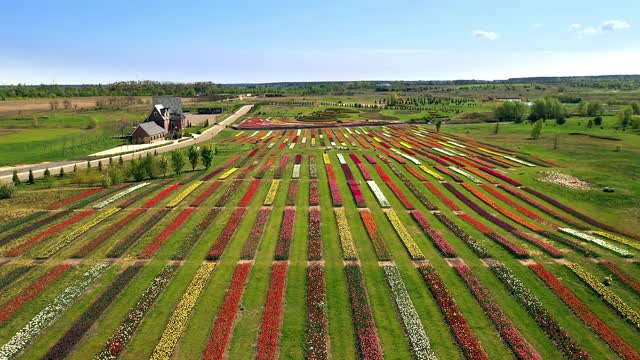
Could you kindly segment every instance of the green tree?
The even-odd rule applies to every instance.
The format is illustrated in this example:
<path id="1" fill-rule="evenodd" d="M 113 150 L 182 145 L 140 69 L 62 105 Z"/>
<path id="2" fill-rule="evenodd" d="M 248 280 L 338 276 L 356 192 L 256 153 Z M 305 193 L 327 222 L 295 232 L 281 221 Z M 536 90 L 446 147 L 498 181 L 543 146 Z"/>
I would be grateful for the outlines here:
<path id="1" fill-rule="evenodd" d="M 531 132 L 530 137 L 533 139 L 537 139 L 540 137 L 542 129 L 543 123 L 543 121 L 541 120 L 537 120 L 534 124 L 533 128 Z"/>
<path id="2" fill-rule="evenodd" d="M 183 169 L 185 164 L 184 162 L 184 158 L 181 152 L 175 150 L 171 152 L 171 164 L 173 169 L 176 174 L 180 174 L 181 173 Z"/>
<path id="3" fill-rule="evenodd" d="M 598 116 L 593 119 L 594 125 L 599 126 L 603 125 L 602 124 L 602 120 L 603 120 L 601 116 Z"/>
<path id="4" fill-rule="evenodd" d="M 436 122 L 435 127 L 436 125 L 436 132 L 439 132 L 442 125 L 442 120 L 440 119 L 439 118 Z"/>
<path id="5" fill-rule="evenodd" d="M 201 153 L 200 155 L 202 159 L 202 162 L 205 168 L 209 168 L 213 161 L 214 156 L 211 147 L 207 146 L 203 146 L 201 149 Z"/>
<path id="6" fill-rule="evenodd" d="M 147 152 L 147 155 L 143 162 L 143 164 L 146 174 L 149 178 L 153 179 L 157 178 L 159 172 L 159 168 L 158 163 L 155 157 L 151 156 L 151 154 Z"/>
<path id="7" fill-rule="evenodd" d="M 17 170 L 14 170 L 13 172 L 12 181 L 15 186 L 17 186 L 21 184 L 20 178 L 19 178 Z"/>
<path id="8" fill-rule="evenodd" d="M 631 126 L 631 122 L 633 115 L 633 110 L 631 106 L 629 106 L 620 110 L 618 114 L 618 124 L 624 131 L 630 124 Z"/>
<path id="9" fill-rule="evenodd" d="M 529 118 L 531 121 L 535 121 L 539 119 L 557 119 L 562 117 L 566 117 L 567 111 L 557 98 L 547 97 L 546 98 L 538 99 L 534 100 L 531 108 L 531 112 Z"/>
<path id="10" fill-rule="evenodd" d="M 63 178 L 65 175 L 63 167 L 61 165 L 59 173 L 59 178 Z"/>
<path id="11" fill-rule="evenodd" d="M 556 124 L 558 125 L 562 125 L 566 123 L 566 119 L 563 117 L 558 117 L 556 120 Z"/>
<path id="12" fill-rule="evenodd" d="M 197 167 L 198 160 L 200 153 L 198 148 L 194 145 L 192 145 L 188 150 L 188 159 L 192 166 L 192 170 L 195 170 L 196 165 Z"/>
<path id="13" fill-rule="evenodd" d="M 164 178 L 165 176 L 166 178 L 166 173 L 168 169 L 168 162 L 165 156 L 163 155 L 162 155 L 159 160 L 159 168 Z"/>
<path id="14" fill-rule="evenodd" d="M 30 184 L 34 184 L 35 182 L 35 180 L 32 169 L 29 169 L 28 183 Z"/>
<path id="15" fill-rule="evenodd" d="M 50 170 L 47 168 L 46 168 L 43 175 L 45 179 L 48 179 L 51 175 Z"/>
<path id="16" fill-rule="evenodd" d="M 397 93 L 393 92 L 388 96 L 386 104 L 387 103 L 388 106 L 393 106 L 397 105 L 399 101 L 399 97 Z"/>
<path id="17" fill-rule="evenodd" d="M 521 102 L 515 101 L 507 101 L 503 103 L 498 105 L 494 111 L 496 118 L 500 121 L 513 121 L 516 123 L 521 123 L 524 119 L 527 108 L 527 106 Z"/>
<path id="18" fill-rule="evenodd" d="M 604 113 L 604 109 L 602 103 L 598 101 L 582 101 L 579 106 L 579 111 L 581 115 L 586 116 L 600 116 Z"/>
<path id="19" fill-rule="evenodd" d="M 633 115 L 640 115 L 640 103 L 636 101 L 635 101 L 630 104 L 630 105 L 633 111 Z"/>
<path id="20" fill-rule="evenodd" d="M 134 179 L 138 182 L 144 180 L 146 174 L 144 162 L 143 160 L 132 160 L 130 163 L 130 172 Z"/>

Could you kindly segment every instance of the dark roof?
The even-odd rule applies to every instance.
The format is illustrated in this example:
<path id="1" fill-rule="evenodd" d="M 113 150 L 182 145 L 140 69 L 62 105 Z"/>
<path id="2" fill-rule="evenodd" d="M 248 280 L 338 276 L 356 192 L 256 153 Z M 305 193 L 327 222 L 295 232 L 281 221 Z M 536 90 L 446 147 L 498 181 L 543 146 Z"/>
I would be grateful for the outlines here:
<path id="1" fill-rule="evenodd" d="M 134 131 L 134 132 L 139 128 L 141 128 L 147 135 L 148 136 L 153 136 L 166 133 L 166 132 L 163 128 L 159 126 L 154 122 L 145 122 L 138 125 L 138 126 Z"/>

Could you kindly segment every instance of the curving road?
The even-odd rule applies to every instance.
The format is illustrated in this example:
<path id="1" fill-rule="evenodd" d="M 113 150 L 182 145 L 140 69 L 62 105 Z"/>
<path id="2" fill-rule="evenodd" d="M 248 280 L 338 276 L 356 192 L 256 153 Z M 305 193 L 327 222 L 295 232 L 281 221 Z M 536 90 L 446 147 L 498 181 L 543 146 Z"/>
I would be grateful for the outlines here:
<path id="1" fill-rule="evenodd" d="M 186 140 L 181 142 L 147 150 L 143 150 L 136 152 L 122 155 L 123 160 L 127 161 L 135 157 L 144 156 L 148 153 L 162 153 L 189 146 L 212 139 L 222 130 L 233 123 L 239 118 L 247 114 L 254 105 L 245 105 L 224 120 L 208 129 L 195 139 Z M 72 172 L 75 165 L 79 169 L 84 169 L 87 165 L 87 161 L 70 160 L 66 161 L 47 162 L 29 165 L 22 165 L 14 167 L 10 167 L 0 170 L 0 182 L 11 182 L 14 170 L 18 170 L 18 175 L 21 180 L 28 180 L 28 175 L 30 168 L 33 172 L 35 178 L 43 176 L 45 170 L 48 168 L 52 175 L 57 175 L 62 167 L 66 173 Z M 106 164 L 109 160 L 109 155 L 90 161 L 92 167 L 97 167 L 99 160 Z M 118 159 L 121 155 L 113 155 L 114 160 Z"/>

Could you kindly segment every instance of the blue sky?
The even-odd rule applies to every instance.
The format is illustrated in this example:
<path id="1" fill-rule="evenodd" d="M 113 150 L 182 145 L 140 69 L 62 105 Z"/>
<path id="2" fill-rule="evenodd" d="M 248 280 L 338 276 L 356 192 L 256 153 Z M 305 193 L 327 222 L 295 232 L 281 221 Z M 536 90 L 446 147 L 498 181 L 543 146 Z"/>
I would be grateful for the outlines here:
<path id="1" fill-rule="evenodd" d="M 602 2 L 591 0 L 571 1 L 438 1 L 279 1 L 203 1 L 142 1 L 10 0 L 1 5 L 0 18 L 4 34 L 0 51 L 0 84 L 29 83 L 103 83 L 124 80 L 247 82 L 359 80 L 499 79 L 511 77 L 640 73 L 640 2 L 631 0 Z"/>

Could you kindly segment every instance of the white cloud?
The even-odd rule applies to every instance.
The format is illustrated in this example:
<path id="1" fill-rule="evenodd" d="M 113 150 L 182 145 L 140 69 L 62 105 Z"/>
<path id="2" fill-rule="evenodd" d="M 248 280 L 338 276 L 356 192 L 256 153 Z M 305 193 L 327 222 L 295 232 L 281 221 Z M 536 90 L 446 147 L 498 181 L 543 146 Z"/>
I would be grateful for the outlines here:
<path id="1" fill-rule="evenodd" d="M 582 24 L 574 23 L 569 26 L 568 31 L 576 33 L 580 36 L 592 36 L 602 34 L 606 32 L 610 32 L 628 29 L 632 26 L 627 21 L 621 20 L 609 20 L 604 22 L 598 26 L 583 26 Z"/>
<path id="2" fill-rule="evenodd" d="M 537 29 L 544 27 L 544 24 L 540 23 L 536 23 L 532 25 L 534 26 L 533 27 Z"/>
<path id="3" fill-rule="evenodd" d="M 492 40 L 490 41 L 496 40 L 499 36 L 500 35 L 495 32 L 480 30 L 475 30 L 471 32 L 473 33 L 472 34 L 476 39 L 487 40 Z"/>

